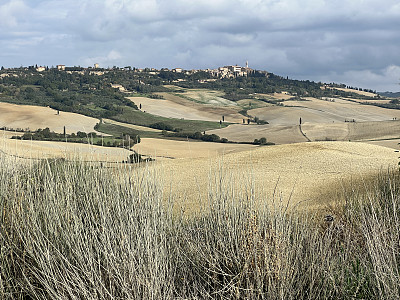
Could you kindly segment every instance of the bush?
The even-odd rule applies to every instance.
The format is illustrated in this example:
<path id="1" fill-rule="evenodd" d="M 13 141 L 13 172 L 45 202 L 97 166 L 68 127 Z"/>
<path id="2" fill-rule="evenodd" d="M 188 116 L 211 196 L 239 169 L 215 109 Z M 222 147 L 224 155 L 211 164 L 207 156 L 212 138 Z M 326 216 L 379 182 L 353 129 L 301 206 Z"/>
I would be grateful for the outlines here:
<path id="1" fill-rule="evenodd" d="M 174 131 L 174 128 L 170 125 L 163 122 L 159 122 L 151 124 L 148 126 L 151 128 L 162 130 L 170 131 Z"/>
<path id="2" fill-rule="evenodd" d="M 269 144 L 270 145 L 274 143 L 267 143 L 267 139 L 264 137 L 263 137 L 259 139 L 255 139 L 253 143 L 253 144 L 260 145 L 265 145 Z"/>
<path id="3" fill-rule="evenodd" d="M 128 160 L 123 162 L 128 163 L 137 163 L 153 161 L 153 159 L 149 158 L 143 158 L 142 155 L 138 154 L 135 150 L 134 153 L 129 155 Z"/>

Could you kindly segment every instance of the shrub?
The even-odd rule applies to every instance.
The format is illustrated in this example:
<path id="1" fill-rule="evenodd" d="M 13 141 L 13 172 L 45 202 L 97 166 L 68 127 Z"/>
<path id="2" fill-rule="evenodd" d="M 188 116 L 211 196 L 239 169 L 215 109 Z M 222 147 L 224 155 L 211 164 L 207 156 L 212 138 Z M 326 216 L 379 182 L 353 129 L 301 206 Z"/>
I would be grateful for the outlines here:
<path id="1" fill-rule="evenodd" d="M 148 126 L 151 128 L 162 130 L 170 131 L 174 131 L 174 128 L 170 125 L 163 122 L 156 122 L 158 123 L 154 123 Z"/>
<path id="2" fill-rule="evenodd" d="M 266 144 L 270 145 L 274 143 L 268 143 L 266 138 L 264 137 L 263 137 L 259 139 L 255 139 L 253 143 L 253 144 L 260 145 L 268 145 Z"/>

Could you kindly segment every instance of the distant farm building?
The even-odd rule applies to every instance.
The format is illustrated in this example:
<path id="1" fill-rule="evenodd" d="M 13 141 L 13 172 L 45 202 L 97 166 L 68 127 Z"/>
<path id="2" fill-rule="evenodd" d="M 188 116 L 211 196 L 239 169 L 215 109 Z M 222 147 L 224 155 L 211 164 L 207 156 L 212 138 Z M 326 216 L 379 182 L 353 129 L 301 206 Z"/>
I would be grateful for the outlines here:
<path id="1" fill-rule="evenodd" d="M 117 89 L 121 92 L 125 92 L 126 90 L 122 85 L 118 84 L 111 84 L 111 87 Z"/>

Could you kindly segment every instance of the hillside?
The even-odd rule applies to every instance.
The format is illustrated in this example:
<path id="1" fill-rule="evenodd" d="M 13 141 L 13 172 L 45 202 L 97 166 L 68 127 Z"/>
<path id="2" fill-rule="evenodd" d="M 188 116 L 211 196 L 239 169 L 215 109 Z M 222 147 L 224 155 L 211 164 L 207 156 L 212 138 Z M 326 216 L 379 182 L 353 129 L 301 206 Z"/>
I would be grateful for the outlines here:
<path id="1" fill-rule="evenodd" d="M 270 202 L 274 194 L 277 201 L 281 201 L 286 205 L 290 198 L 290 207 L 300 203 L 309 209 L 334 205 L 334 198 L 320 198 L 319 196 L 324 194 L 352 178 L 353 180 L 366 178 L 370 175 L 388 167 L 396 167 L 398 160 L 398 153 L 389 148 L 362 143 L 346 142 L 316 142 L 266 147 L 258 147 L 252 150 L 230 153 L 212 159 L 205 157 L 174 160 L 164 160 L 159 164 L 155 164 L 159 174 L 163 174 L 166 197 L 169 197 L 170 187 L 173 187 L 172 193 L 188 211 L 198 210 L 201 206 L 206 204 L 209 187 L 209 181 L 214 179 L 214 174 L 228 174 L 233 182 L 241 182 L 241 186 L 237 188 L 239 193 L 244 182 L 251 181 L 255 184 L 257 198 Z M 193 149 L 197 147 L 192 144 Z"/>
<path id="2" fill-rule="evenodd" d="M 91 298 L 124 299 L 399 299 L 399 246 L 399 189 L 400 183 L 398 146 L 400 127 L 399 103 L 367 91 L 354 90 L 344 86 L 292 80 L 266 72 L 251 72 L 247 78 L 214 78 L 208 73 L 178 74 L 169 71 L 68 69 L 65 73 L 50 69 L 39 75 L 29 68 L 0 72 L 0 83 L 0 124 L 4 127 L 0 134 L 0 299 L 87 299 Z"/>

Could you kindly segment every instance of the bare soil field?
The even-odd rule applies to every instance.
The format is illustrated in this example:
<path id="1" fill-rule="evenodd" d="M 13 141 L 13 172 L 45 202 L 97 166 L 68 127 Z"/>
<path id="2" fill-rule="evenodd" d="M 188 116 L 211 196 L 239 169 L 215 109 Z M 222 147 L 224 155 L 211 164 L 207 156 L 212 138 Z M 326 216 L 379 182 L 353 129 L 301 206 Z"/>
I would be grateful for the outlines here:
<path id="1" fill-rule="evenodd" d="M 325 123 L 306 123 L 301 126 L 302 131 L 301 133 L 299 125 L 241 125 L 237 124 L 231 125 L 225 128 L 207 131 L 208 134 L 216 134 L 223 138 L 237 142 L 251 142 L 264 136 L 270 142 L 277 144 L 284 144 L 304 142 L 308 141 L 307 138 L 312 141 L 357 141 L 377 139 L 392 139 L 400 137 L 400 120 L 394 121 L 359 122 Z M 303 136 L 302 132 L 304 133 L 306 137 Z"/>
<path id="2" fill-rule="evenodd" d="M 220 181 L 219 173 L 226 174 L 222 182 L 226 184 L 226 191 L 234 190 L 238 193 L 246 193 L 254 182 L 257 195 L 264 195 L 259 199 L 271 203 L 275 198 L 275 205 L 286 205 L 289 201 L 289 206 L 301 205 L 308 208 L 320 208 L 332 203 L 332 198 L 320 198 L 320 196 L 333 187 L 338 188 L 343 180 L 364 178 L 389 166 L 396 167 L 398 159 L 398 154 L 389 148 L 363 143 L 347 142 L 315 142 L 284 145 L 259 147 L 250 151 L 245 151 L 225 155 L 216 159 L 203 158 L 162 161 L 154 165 L 163 174 L 166 198 L 170 195 L 170 191 L 180 199 L 186 210 L 199 210 L 203 204 L 207 204 L 210 180 Z"/>
<path id="3" fill-rule="evenodd" d="M 272 142 L 276 144 L 286 144 L 293 143 L 306 142 L 307 140 L 301 133 L 298 125 L 277 125 L 273 126 L 269 125 L 252 125 L 234 124 L 225 128 L 207 131 L 206 134 L 214 134 L 218 135 L 222 138 L 226 138 L 231 141 L 240 142 L 252 142 L 256 139 L 260 139 L 261 137 L 265 137 L 268 142 Z"/>
<path id="4" fill-rule="evenodd" d="M 65 125 L 67 134 L 78 132 L 76 131 L 90 132 L 94 132 L 94 127 L 100 120 L 74 113 L 62 112 L 58 115 L 56 110 L 46 107 L 23 105 L 19 105 L 0 102 L 0 127 L 4 127 L 16 129 L 19 128 L 24 129 L 36 130 L 40 128 L 44 129 L 44 128 L 49 127 L 52 132 L 63 133 L 64 127 Z"/>
<path id="5" fill-rule="evenodd" d="M 285 101 L 283 106 L 268 107 L 255 109 L 248 111 L 248 115 L 256 116 L 267 121 L 272 125 L 294 125 L 299 124 L 299 118 L 302 117 L 302 123 L 325 123 L 342 122 L 355 120 L 356 122 L 371 121 L 386 121 L 395 118 L 400 119 L 400 110 L 389 109 L 368 105 L 364 105 L 341 99 L 337 99 L 333 102 L 312 98 L 307 98 L 308 101 Z"/>
<path id="6" fill-rule="evenodd" d="M 192 158 L 209 158 L 227 154 L 230 153 L 234 153 L 242 151 L 247 151 L 258 147 L 254 145 L 228 144 L 224 143 L 217 143 L 194 141 L 182 141 L 148 138 L 142 138 L 140 143 L 136 145 L 132 148 L 140 154 L 158 159 L 162 159 L 166 158 L 169 159 Z"/>
<path id="7" fill-rule="evenodd" d="M 143 97 L 133 97 L 127 98 L 133 101 L 139 107 L 140 103 L 142 106 L 142 110 L 148 113 L 165 117 L 182 119 L 195 120 L 212 121 L 217 122 L 221 120 L 223 115 L 225 117 L 225 121 L 235 123 L 242 122 L 243 116 L 238 113 L 241 107 L 223 106 L 218 106 L 202 104 L 177 96 L 167 93 L 157 93 L 165 98 L 163 99 L 155 99 Z"/>
<path id="8" fill-rule="evenodd" d="M 400 137 L 399 139 L 392 139 L 382 140 L 366 141 L 366 143 L 374 145 L 377 145 L 393 149 L 397 151 L 399 151 L 400 149 L 400 144 L 399 146 L 400 141 Z M 400 153 L 398 153 L 399 155 L 400 157 Z"/>
<path id="9" fill-rule="evenodd" d="M 307 123 L 301 126 L 304 133 L 312 141 L 328 139 L 333 140 L 357 140 L 382 139 L 400 138 L 400 121 L 396 120 L 396 121 L 365 122 L 345 123 L 315 124 Z"/>

